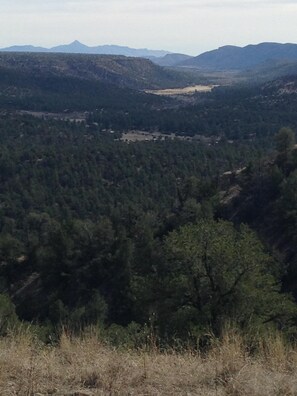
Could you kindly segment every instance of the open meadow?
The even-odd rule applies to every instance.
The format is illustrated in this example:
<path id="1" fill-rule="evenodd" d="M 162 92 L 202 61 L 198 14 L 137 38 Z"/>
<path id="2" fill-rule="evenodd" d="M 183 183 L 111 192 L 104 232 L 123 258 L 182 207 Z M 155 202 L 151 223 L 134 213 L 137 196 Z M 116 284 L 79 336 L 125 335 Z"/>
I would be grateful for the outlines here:
<path id="1" fill-rule="evenodd" d="M 193 94 L 198 92 L 201 93 L 206 92 L 210 92 L 218 85 L 194 85 L 196 86 L 191 86 L 180 88 L 167 89 L 155 90 L 148 90 L 145 92 L 149 93 L 162 96 L 186 95 Z"/>

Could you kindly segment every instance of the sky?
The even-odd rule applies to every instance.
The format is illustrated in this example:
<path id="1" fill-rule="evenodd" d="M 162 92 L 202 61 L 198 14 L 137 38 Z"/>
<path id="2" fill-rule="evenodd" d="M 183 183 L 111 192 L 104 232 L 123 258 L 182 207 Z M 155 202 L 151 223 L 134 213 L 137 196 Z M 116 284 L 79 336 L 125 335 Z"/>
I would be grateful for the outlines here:
<path id="1" fill-rule="evenodd" d="M 194 55 L 226 45 L 237 45 L 241 46 L 263 42 L 286 42 L 297 43 L 297 0 L 174 0 L 0 0 L 0 48 L 15 45 L 31 45 L 50 47 L 61 44 L 68 44 L 76 39 L 89 46 L 109 44 L 124 45 L 135 48 L 161 49 Z"/>

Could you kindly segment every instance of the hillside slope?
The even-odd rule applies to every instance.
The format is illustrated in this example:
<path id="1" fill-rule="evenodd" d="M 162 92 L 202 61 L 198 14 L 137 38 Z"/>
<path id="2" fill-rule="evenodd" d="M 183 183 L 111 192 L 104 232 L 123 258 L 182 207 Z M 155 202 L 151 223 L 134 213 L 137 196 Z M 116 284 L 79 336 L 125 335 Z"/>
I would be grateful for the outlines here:
<path id="1" fill-rule="evenodd" d="M 74 111 L 78 110 L 89 111 L 102 108 L 124 109 L 142 106 L 153 105 L 158 108 L 161 104 L 170 100 L 141 92 L 145 89 L 154 89 L 184 86 L 191 82 L 191 77 L 183 73 L 167 70 L 146 59 L 138 58 L 129 58 L 122 56 L 110 56 L 70 54 L 12 53 L 0 53 L 0 108 L 7 109 L 48 111 L 59 112 L 67 109 Z"/>
<path id="2" fill-rule="evenodd" d="M 259 83 L 263 81 L 269 81 L 286 76 L 296 76 L 297 72 L 297 60 L 276 60 L 274 61 L 269 61 L 259 64 L 261 65 L 256 66 L 252 69 L 247 71 L 239 72 L 237 75 L 247 79 L 252 83 L 255 82 Z"/>
<path id="3" fill-rule="evenodd" d="M 270 251 L 273 251 L 276 258 L 284 262 L 283 275 L 283 289 L 290 292 L 297 298 L 297 250 L 296 246 L 297 236 L 296 230 L 297 214 L 297 145 L 293 145 L 293 138 L 291 149 L 285 149 L 267 159 L 249 166 L 239 171 L 223 175 L 228 178 L 230 183 L 223 194 L 221 215 L 235 222 L 248 224 L 260 234 Z M 287 128 L 283 128 L 281 131 L 291 131 Z M 294 136 L 293 130 L 289 133 Z M 278 136 L 282 135 L 279 131 Z"/>
<path id="4" fill-rule="evenodd" d="M 118 111 L 129 108 L 140 108 L 148 106 L 159 106 L 166 99 L 134 90 L 98 80 L 94 80 L 82 79 L 77 77 L 56 75 L 51 73 L 46 73 L 39 75 L 33 72 L 10 69 L 0 67 L 0 109 L 7 110 L 21 110 L 55 112 L 92 111 L 96 109 L 113 109 Z"/>

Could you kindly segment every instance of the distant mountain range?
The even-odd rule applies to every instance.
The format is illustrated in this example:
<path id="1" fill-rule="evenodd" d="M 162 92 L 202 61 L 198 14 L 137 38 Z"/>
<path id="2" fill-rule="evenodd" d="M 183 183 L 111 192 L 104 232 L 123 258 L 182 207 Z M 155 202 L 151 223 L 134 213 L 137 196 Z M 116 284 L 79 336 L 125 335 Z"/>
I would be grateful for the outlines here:
<path id="1" fill-rule="evenodd" d="M 180 66 L 197 68 L 203 70 L 245 70 L 252 69 L 261 65 L 278 62 L 279 61 L 297 61 L 297 44 L 262 43 L 257 45 L 249 45 L 244 47 L 230 46 L 224 46 L 212 51 L 206 52 L 196 57 L 184 60 L 178 64 Z"/>
<path id="2" fill-rule="evenodd" d="M 56 46 L 51 48 L 37 47 L 31 45 L 21 46 L 13 46 L 1 49 L 2 52 L 24 52 L 47 53 L 86 54 L 109 55 L 120 55 L 128 57 L 138 57 L 150 59 L 154 63 L 160 66 L 171 67 L 185 67 L 198 69 L 204 71 L 226 71 L 231 70 L 242 71 L 253 70 L 260 67 L 269 68 L 280 63 L 293 62 L 297 62 L 297 44 L 263 43 L 243 47 L 233 46 L 224 46 L 214 50 L 206 52 L 195 57 L 183 54 L 173 53 L 163 50 L 137 49 L 131 48 L 124 46 L 110 45 L 94 46 L 90 47 L 78 41 L 75 41 L 69 44 Z"/>
<path id="3" fill-rule="evenodd" d="M 182 54 L 170 53 L 169 51 L 161 50 L 139 49 L 131 48 L 126 46 L 110 45 L 92 46 L 88 46 L 76 40 L 69 44 L 56 46 L 51 48 L 47 48 L 38 46 L 26 45 L 17 46 L 17 45 L 1 49 L 0 52 L 13 52 L 46 53 L 87 54 L 108 55 L 120 55 L 130 57 L 138 57 L 150 59 L 154 63 L 161 66 L 175 66 L 179 63 L 191 58 L 191 56 Z"/>
<path id="4" fill-rule="evenodd" d="M 170 53 L 168 51 L 160 50 L 138 49 L 131 48 L 124 46 L 110 45 L 94 46 L 90 47 L 76 40 L 69 44 L 56 46 L 51 48 L 37 47 L 30 45 L 17 46 L 13 46 L 1 49 L 0 51 L 9 52 L 37 52 L 60 53 L 69 53 L 92 54 L 121 55 L 135 57 L 142 57 L 146 58 L 155 57 L 157 58 L 162 57 Z"/>

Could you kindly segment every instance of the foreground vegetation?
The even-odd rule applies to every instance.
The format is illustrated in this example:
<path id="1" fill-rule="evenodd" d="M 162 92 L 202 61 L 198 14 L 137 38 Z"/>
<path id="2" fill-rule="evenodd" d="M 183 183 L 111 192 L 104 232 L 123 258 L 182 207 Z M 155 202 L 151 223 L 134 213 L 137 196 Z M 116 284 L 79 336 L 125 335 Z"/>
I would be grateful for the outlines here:
<path id="1" fill-rule="evenodd" d="M 72 395 L 88 396 L 95 395 L 205 395 L 233 395 L 260 396 L 295 395 L 297 391 L 297 349 L 286 344 L 280 335 L 268 335 L 264 338 L 258 338 L 253 349 L 238 332 L 230 329 L 218 340 L 213 338 L 207 351 L 203 352 L 187 349 L 177 352 L 173 350 L 161 351 L 151 343 L 140 349 L 123 348 L 115 349 L 106 342 L 98 332 L 91 330 L 76 338 L 64 332 L 55 346 L 41 344 L 28 332 L 18 332 L 0 340 L 0 387 L 2 395 L 55 395 L 59 396 Z"/>

